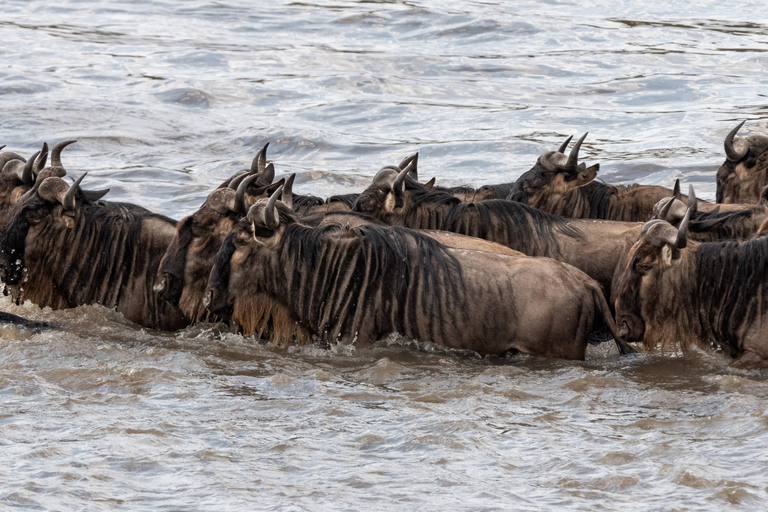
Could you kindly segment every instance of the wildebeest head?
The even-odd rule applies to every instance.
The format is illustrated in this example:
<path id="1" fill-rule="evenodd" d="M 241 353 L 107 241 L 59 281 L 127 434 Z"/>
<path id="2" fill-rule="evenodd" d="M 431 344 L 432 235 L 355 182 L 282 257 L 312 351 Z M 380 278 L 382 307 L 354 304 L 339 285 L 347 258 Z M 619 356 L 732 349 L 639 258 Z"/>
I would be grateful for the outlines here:
<path id="1" fill-rule="evenodd" d="M 660 219 L 651 220 L 644 225 L 639 238 L 628 254 L 623 271 L 616 282 L 617 298 L 615 303 L 617 324 L 620 330 L 619 335 L 630 342 L 643 340 L 646 326 L 645 321 L 646 306 L 658 302 L 662 293 L 668 295 L 662 286 L 657 286 L 662 280 L 663 274 L 681 261 L 681 251 L 687 247 L 687 233 L 691 210 L 689 209 L 678 228 Z"/>
<path id="2" fill-rule="evenodd" d="M 247 286 L 250 279 L 257 277 L 252 273 L 258 271 L 258 266 L 254 266 L 252 262 L 262 251 L 268 251 L 280 242 L 281 237 L 287 225 L 295 223 L 295 218 L 289 206 L 278 199 L 284 190 L 282 186 L 267 199 L 259 199 L 250 208 L 245 218 L 241 219 L 227 235 L 222 244 L 211 272 L 205 292 L 204 302 L 207 309 L 216 314 L 221 314 L 233 308 L 235 297 L 248 298 Z"/>
<path id="3" fill-rule="evenodd" d="M 716 199 L 717 203 L 758 203 L 763 189 L 768 183 L 768 137 L 760 135 L 752 135 L 745 138 L 734 138 L 746 121 L 742 121 L 739 125 L 729 132 L 724 141 L 726 160 L 717 171 L 716 180 L 717 184 Z"/>
<path id="4" fill-rule="evenodd" d="M 575 144 L 567 157 L 564 153 L 571 138 L 569 137 L 560 147 L 557 151 L 550 151 L 540 156 L 533 168 L 526 172 L 516 181 L 509 198 L 513 200 L 523 202 L 535 207 L 548 202 L 555 202 L 568 193 L 591 182 L 596 176 L 599 169 L 599 164 L 588 167 L 583 163 L 578 163 L 579 150 L 587 135 L 586 132 Z"/>
<path id="5" fill-rule="evenodd" d="M 371 185 L 359 195 L 352 209 L 354 211 L 364 213 L 386 221 L 388 216 L 402 210 L 406 205 L 408 199 L 406 189 L 415 187 L 423 188 L 417 181 L 416 158 L 412 160 L 406 159 L 398 166 L 389 165 L 382 168 L 375 176 Z M 431 182 L 427 185 L 432 186 L 435 182 Z"/>
<path id="6" fill-rule="evenodd" d="M 203 302 L 205 287 L 217 253 L 225 237 L 232 229 L 237 221 L 246 214 L 251 204 L 260 198 L 266 197 L 284 184 L 285 179 L 271 184 L 271 179 L 264 176 L 274 176 L 274 168 L 271 163 L 265 166 L 265 172 L 258 172 L 231 180 L 228 187 L 216 189 L 207 199 L 200 209 L 180 222 L 178 226 L 176 235 L 166 252 L 159 267 L 154 290 L 159 296 L 173 305 L 177 305 L 190 320 L 199 320 L 205 313 Z M 293 182 L 293 175 L 288 181 Z"/>
<path id="7" fill-rule="evenodd" d="M 0 240 L 0 272 L 5 283 L 9 285 L 18 285 L 22 279 L 25 266 L 25 257 L 27 250 L 43 250 L 35 245 L 27 246 L 27 238 L 39 236 L 44 240 L 54 236 L 57 230 L 70 229 L 76 224 L 74 218 L 77 213 L 79 201 L 90 202 L 78 186 L 87 173 L 81 176 L 71 187 L 59 177 L 54 176 L 45 179 L 18 201 L 12 211 L 8 222 Z"/>
<path id="8" fill-rule="evenodd" d="M 4 226 L 12 208 L 22 195 L 33 187 L 40 171 L 44 169 L 48 156 L 48 146 L 44 143 L 43 150 L 36 153 L 28 160 L 15 153 L 9 152 L 0 153 L 0 201 L 0 226 Z"/>

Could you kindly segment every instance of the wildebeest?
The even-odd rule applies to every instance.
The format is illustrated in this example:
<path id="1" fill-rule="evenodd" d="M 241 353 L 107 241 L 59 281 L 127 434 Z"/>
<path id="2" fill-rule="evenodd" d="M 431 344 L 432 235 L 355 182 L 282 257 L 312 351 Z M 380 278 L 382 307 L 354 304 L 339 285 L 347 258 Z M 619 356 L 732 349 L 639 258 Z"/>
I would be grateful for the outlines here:
<path id="1" fill-rule="evenodd" d="M 672 191 L 666 187 L 646 185 L 610 185 L 594 180 L 599 170 L 599 163 L 589 167 L 578 161 L 579 150 L 587 134 L 585 133 L 575 144 L 567 157 L 561 150 L 548 152 L 539 157 L 535 165 L 518 179 L 508 199 L 521 202 L 547 212 L 573 218 L 586 218 L 633 222 L 644 222 L 651 218 L 654 205 L 663 198 L 672 195 Z"/>
<path id="2" fill-rule="evenodd" d="M 768 183 L 768 143 L 768 137 L 761 135 L 752 135 L 745 138 L 734 139 L 740 128 L 745 124 L 744 120 L 729 133 L 724 140 L 726 159 L 717 172 L 716 177 L 717 186 L 716 191 L 716 203 L 731 203 L 754 204 L 760 201 L 761 194 Z"/>
<path id="3" fill-rule="evenodd" d="M 63 177 L 67 173 L 61 162 L 61 154 L 64 148 L 77 141 L 74 140 L 66 140 L 55 145 L 51 150 L 50 167 L 45 167 L 48 154 L 47 150 L 48 145 L 44 144 L 42 150 L 36 153 L 28 160 L 15 153 L 9 152 L 0 153 L 0 205 L 0 233 L 4 227 L 15 203 L 38 182 L 48 177 Z M 109 190 L 101 190 L 97 191 L 82 191 L 92 200 L 97 200 L 105 195 Z"/>
<path id="4" fill-rule="evenodd" d="M 663 220 L 649 220 L 628 256 L 619 283 L 620 292 L 616 301 L 616 316 L 622 335 L 631 341 L 642 340 L 650 350 L 658 345 L 675 344 L 686 350 L 693 345 L 720 350 L 734 358 L 732 365 L 741 368 L 760 368 L 768 365 L 768 237 L 742 242 L 723 242 L 701 243 L 686 240 L 689 211 L 678 229 Z"/>
<path id="5" fill-rule="evenodd" d="M 0 240 L 0 265 L 5 283 L 14 288 L 18 298 L 28 299 L 40 306 L 58 309 L 90 304 L 97 304 L 116 309 L 129 320 L 146 327 L 169 330 L 180 328 L 187 324 L 178 308 L 156 299 L 152 286 L 161 258 L 176 232 L 176 221 L 134 205 L 91 200 L 78 188 L 83 174 L 71 188 L 59 177 L 46 178 L 15 205 Z"/>
<path id="6" fill-rule="evenodd" d="M 245 216 L 251 204 L 260 197 L 265 197 L 282 185 L 283 180 L 254 190 L 245 180 L 240 183 L 237 191 L 227 188 L 220 188 L 214 191 L 197 211 L 179 222 L 177 233 L 167 250 L 159 267 L 155 290 L 162 299 L 179 306 L 187 318 L 194 322 L 210 316 L 203 304 L 205 287 L 219 249 L 224 239 L 238 220 Z M 372 217 L 356 213 L 331 210 L 327 212 L 298 217 L 303 224 L 313 226 L 334 222 L 356 226 L 381 222 Z M 451 247 L 470 247 L 474 249 L 507 254 L 515 253 L 508 248 L 482 240 L 470 239 L 449 233 L 431 231 L 426 234 Z M 294 175 L 285 182 L 284 199 L 290 209 L 294 207 L 295 197 L 291 191 Z M 246 187 L 253 195 L 245 193 Z"/>
<path id="7" fill-rule="evenodd" d="M 715 204 L 698 202 L 695 198 L 695 193 L 691 185 L 687 205 L 679 193 L 679 184 L 675 185 L 675 195 L 661 200 L 654 208 L 654 218 L 664 220 L 677 227 L 690 207 L 691 213 L 688 235 L 689 238 L 701 242 L 727 240 L 741 241 L 753 238 L 759 231 L 761 226 L 768 218 L 768 207 L 765 203 L 751 205 L 747 204 Z"/>
<path id="8" fill-rule="evenodd" d="M 295 338 L 306 343 L 311 337 L 366 346 L 395 331 L 414 339 L 430 341 L 452 348 L 472 350 L 482 354 L 501 354 L 511 351 L 583 360 L 588 337 L 597 323 L 604 322 L 615 332 L 610 312 L 597 284 L 581 271 L 550 259 L 507 256 L 462 249 L 451 249 L 422 234 L 406 228 L 370 225 L 351 228 L 335 224 L 312 228 L 301 225 L 289 213 L 277 209 L 276 195 L 258 201 L 225 239 L 208 283 L 206 303 L 214 311 L 231 306 L 234 320 L 249 334 L 271 327 L 275 340 Z"/>

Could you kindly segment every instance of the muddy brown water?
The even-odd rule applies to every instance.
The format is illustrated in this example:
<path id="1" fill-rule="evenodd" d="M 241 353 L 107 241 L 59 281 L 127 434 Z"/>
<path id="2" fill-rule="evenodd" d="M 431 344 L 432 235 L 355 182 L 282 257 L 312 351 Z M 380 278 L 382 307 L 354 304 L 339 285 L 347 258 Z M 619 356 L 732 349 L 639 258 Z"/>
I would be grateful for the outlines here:
<path id="1" fill-rule="evenodd" d="M 132 201 L 179 219 L 195 209 L 215 184 L 245 165 L 266 140 L 279 173 L 298 172 L 296 191 L 326 195 L 362 189 L 381 166 L 420 150 L 421 174 L 449 185 L 490 183 L 516 178 L 568 135 L 590 131 L 582 152 L 589 163 L 599 161 L 605 181 L 672 184 L 676 177 L 695 185 L 700 197 L 714 197 L 714 172 L 723 159 L 722 138 L 739 120 L 748 119 L 747 130 L 767 134 L 765 89 L 768 82 L 768 27 L 763 4 L 599 2 L 184 2 L 11 2 L 0 8 L 0 144 L 29 155 L 45 140 L 79 139 L 62 157 L 72 176 L 86 170 L 91 188 L 112 187 L 112 199 Z M 588 361 L 575 363 L 522 356 L 483 359 L 392 336 L 370 349 L 305 347 L 281 350 L 206 324 L 170 334 L 141 330 L 105 308 L 87 307 L 55 312 L 0 299 L 1 309 L 56 324 L 41 333 L 0 327 L 0 508 L 27 510 L 759 510 L 768 506 L 768 385 L 765 372 L 732 371 L 723 356 L 702 351 L 617 357 L 607 345 L 590 350 Z"/>

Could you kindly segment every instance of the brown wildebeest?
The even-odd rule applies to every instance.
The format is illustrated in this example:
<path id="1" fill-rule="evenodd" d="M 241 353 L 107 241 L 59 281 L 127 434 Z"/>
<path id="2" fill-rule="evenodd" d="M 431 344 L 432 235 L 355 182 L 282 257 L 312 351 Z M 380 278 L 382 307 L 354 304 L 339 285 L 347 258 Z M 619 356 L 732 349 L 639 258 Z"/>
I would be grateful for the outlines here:
<path id="1" fill-rule="evenodd" d="M 238 220 L 245 216 L 251 204 L 260 197 L 265 197 L 283 184 L 282 180 L 255 190 L 247 181 L 255 179 L 251 177 L 240 182 L 237 191 L 227 188 L 220 188 L 214 191 L 197 211 L 179 222 L 176 236 L 169 245 L 160 265 L 154 289 L 162 299 L 180 307 L 189 321 L 198 321 L 211 316 L 203 304 L 205 287 L 219 249 L 224 239 Z M 302 224 L 313 226 L 332 222 L 354 226 L 381 222 L 372 217 L 357 213 L 333 210 L 323 213 L 317 213 L 299 218 Z M 504 254 L 519 254 L 506 247 L 483 240 L 437 231 L 430 231 L 425 233 L 451 247 L 470 248 Z M 284 201 L 290 209 L 294 206 L 294 197 L 291 190 L 295 174 L 285 184 Z M 245 193 L 247 187 L 250 193 Z"/>
<path id="2" fill-rule="evenodd" d="M 749 369 L 768 367 L 768 237 L 743 242 L 723 242 L 701 243 L 686 240 L 689 211 L 678 229 L 663 220 L 650 220 L 627 258 L 618 284 L 619 292 L 616 302 L 616 317 L 623 336 L 632 341 L 643 341 L 650 350 L 659 345 L 679 345 L 684 351 L 693 345 L 720 350 L 734 358 L 732 366 Z"/>
<path id="3" fill-rule="evenodd" d="M 206 305 L 214 311 L 231 307 L 234 321 L 248 334 L 259 332 L 271 325 L 274 338 L 308 342 L 312 337 L 367 346 L 389 333 L 398 332 L 415 340 L 430 341 L 452 348 L 471 350 L 484 354 L 501 354 L 511 351 L 583 360 L 589 335 L 597 323 L 605 322 L 614 333 L 616 328 L 598 284 L 581 271 L 551 259 L 508 256 L 463 249 L 451 249 L 422 234 L 406 228 L 370 225 L 351 228 L 335 224 L 312 228 L 300 225 L 290 213 L 278 210 L 277 195 L 258 201 L 225 239 L 210 278 L 206 296 Z"/>
<path id="4" fill-rule="evenodd" d="M 734 139 L 736 134 L 746 121 L 743 121 L 726 135 L 724 142 L 726 160 L 717 171 L 716 180 L 717 184 L 716 195 L 716 202 L 727 204 L 733 203 L 752 204 L 760 202 L 762 192 L 768 184 L 768 137 L 761 135 L 752 135 L 745 138 Z"/>
<path id="5" fill-rule="evenodd" d="M 689 225 L 688 235 L 690 239 L 702 242 L 727 240 L 742 241 L 752 238 L 759 234 L 761 226 L 768 218 L 768 207 L 765 203 L 755 204 L 718 204 L 698 202 L 695 198 L 694 188 L 690 185 L 687 205 L 679 193 L 679 181 L 675 188 L 675 195 L 661 200 L 654 208 L 654 218 L 664 220 L 677 227 L 690 207 L 691 211 L 691 221 Z"/>
<path id="6" fill-rule="evenodd" d="M 584 134 L 575 144 L 567 157 L 561 150 L 548 152 L 539 157 L 535 165 L 518 179 L 508 199 L 521 202 L 547 212 L 573 218 L 586 218 L 633 222 L 644 222 L 651 218 L 654 206 L 663 198 L 672 196 L 672 190 L 661 186 L 641 185 L 632 185 L 622 186 L 610 185 L 594 180 L 599 170 L 599 163 L 589 167 L 582 163 L 578 163 L 579 150 L 587 134 Z"/>
<path id="7" fill-rule="evenodd" d="M 186 324 L 179 309 L 156 299 L 151 287 L 161 258 L 176 232 L 176 221 L 134 205 L 91 200 L 78 188 L 83 174 L 71 188 L 59 177 L 46 178 L 16 203 L 0 240 L 0 265 L 5 283 L 12 288 L 17 300 L 28 299 L 41 307 L 59 309 L 97 303 L 115 309 L 129 320 L 146 327 L 169 330 L 180 328 Z"/>

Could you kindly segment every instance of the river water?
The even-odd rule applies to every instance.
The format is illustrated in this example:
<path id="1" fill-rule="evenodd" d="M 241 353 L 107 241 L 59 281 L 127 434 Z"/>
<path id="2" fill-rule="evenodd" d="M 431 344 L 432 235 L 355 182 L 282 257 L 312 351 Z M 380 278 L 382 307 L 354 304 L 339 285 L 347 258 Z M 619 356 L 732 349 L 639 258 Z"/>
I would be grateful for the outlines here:
<path id="1" fill-rule="evenodd" d="M 763 2 L 563 2 L 350 2 L 341 0 L 308 2 L 32 1 L 6 0 L 0 10 L 0 143 L 25 154 L 68 137 L 79 140 L 62 156 L 71 176 L 87 170 L 89 188 L 111 187 L 111 199 L 133 201 L 178 219 L 196 209 L 214 185 L 241 168 L 267 140 L 279 173 L 298 172 L 296 191 L 321 195 L 361 190 L 380 167 L 419 150 L 421 175 L 445 185 L 490 183 L 514 179 L 569 135 L 591 132 L 581 152 L 588 163 L 599 162 L 605 181 L 672 184 L 676 177 L 694 184 L 700 197 L 714 198 L 714 173 L 723 159 L 722 138 L 739 120 L 748 119 L 745 132 L 768 133 L 768 21 Z M 609 510 L 760 509 L 768 506 L 768 385 L 765 372 L 733 371 L 721 356 L 700 352 L 620 358 L 601 346 L 582 364 L 527 357 L 481 359 L 391 337 L 368 351 L 345 347 L 279 350 L 206 324 L 170 334 L 140 330 L 112 312 L 95 306 L 55 312 L 1 300 L 2 309 L 56 324 L 42 334 L 6 327 L 0 330 L 0 507 L 28 510 Z"/>

